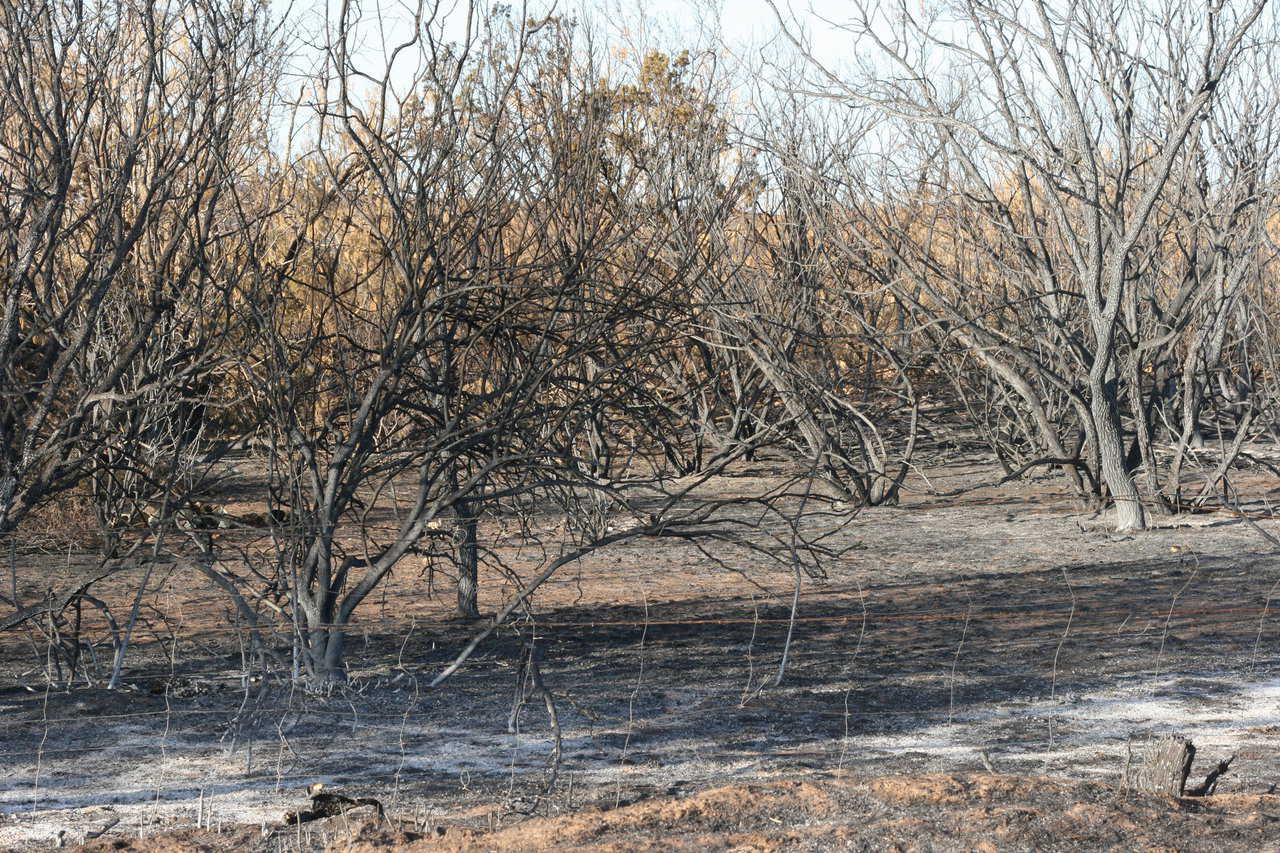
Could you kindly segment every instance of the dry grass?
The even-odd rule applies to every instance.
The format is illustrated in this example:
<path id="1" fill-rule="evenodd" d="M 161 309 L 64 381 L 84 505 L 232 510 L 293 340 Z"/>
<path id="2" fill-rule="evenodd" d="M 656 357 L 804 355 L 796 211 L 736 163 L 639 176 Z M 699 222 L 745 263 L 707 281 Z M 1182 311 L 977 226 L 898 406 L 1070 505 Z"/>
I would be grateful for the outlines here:
<path id="1" fill-rule="evenodd" d="M 447 817 L 438 822 L 354 823 L 336 817 L 303 833 L 279 829 L 264 834 L 242 826 L 223 834 L 183 830 L 136 840 L 97 841 L 74 849 L 82 853 L 258 850 L 263 851 L 308 850 L 357 853 L 466 853 L 549 850 L 600 853 L 631 851 L 704 851 L 865 850 L 920 851 L 1088 850 L 1109 849 L 1180 851 L 1269 849 L 1280 840 L 1280 795 L 1228 795 L 1205 800 L 1178 800 L 1140 795 L 1095 783 L 1018 776 L 933 774 L 855 778 L 828 775 L 718 787 L 681 796 L 658 797 L 618 808 L 592 807 L 553 817 L 526 817 L 496 814 L 496 828 L 477 828 L 477 815 Z"/>

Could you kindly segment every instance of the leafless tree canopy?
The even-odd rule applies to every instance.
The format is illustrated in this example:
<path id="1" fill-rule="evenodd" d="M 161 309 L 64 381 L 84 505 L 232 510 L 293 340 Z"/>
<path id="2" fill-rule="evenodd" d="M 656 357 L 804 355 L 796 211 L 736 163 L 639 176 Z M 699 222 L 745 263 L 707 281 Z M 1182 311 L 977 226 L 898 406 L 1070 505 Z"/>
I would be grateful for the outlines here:
<path id="1" fill-rule="evenodd" d="M 786 59 L 747 70 L 718 44 L 626 53 L 589 17 L 518 17 L 505 7 L 422 5 L 381 51 L 368 48 L 384 23 L 355 3 L 333 4 L 318 36 L 239 0 L 0 1 L 0 535 L 9 543 L 75 510 L 92 518 L 97 568 L 37 604 L 12 600 L 6 627 L 97 602 L 91 585 L 127 563 L 176 565 L 218 585 L 246 627 L 287 624 L 291 658 L 255 637 L 259 661 L 324 690 L 345 679 L 344 644 L 359 609 L 409 557 L 456 577 L 457 614 L 478 630 L 455 667 L 497 626 L 523 613 L 541 583 L 578 559 L 629 538 L 674 537 L 769 553 L 803 582 L 830 556 L 806 519 L 896 501 L 920 452 L 980 444 L 1012 479 L 1045 465 L 1059 468 L 1084 507 L 1112 508 L 1117 529 L 1144 528 L 1151 516 L 1212 501 L 1253 442 L 1277 436 L 1276 151 L 1275 18 L 1265 3 L 973 2 L 856 4 L 840 25 L 855 63 L 832 67 L 780 9 Z M 715 498 L 706 483 L 766 455 L 789 473 L 750 494 Z M 232 451 L 257 464 L 252 513 L 228 511 L 215 500 Z M 516 531 L 538 556 L 521 571 L 504 564 L 485 536 Z M 510 591 L 495 614 L 480 611 L 482 577 L 505 577 Z M 118 682 L 133 619 L 112 614 Z M 227 531 L 262 528 L 263 546 L 246 550 Z"/>

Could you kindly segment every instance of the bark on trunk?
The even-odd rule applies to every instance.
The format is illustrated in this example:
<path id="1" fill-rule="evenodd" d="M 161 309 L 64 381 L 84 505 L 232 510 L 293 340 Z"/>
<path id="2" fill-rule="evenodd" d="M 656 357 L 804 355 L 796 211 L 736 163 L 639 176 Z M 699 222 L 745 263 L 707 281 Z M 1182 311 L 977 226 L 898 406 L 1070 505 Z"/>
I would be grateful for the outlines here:
<path id="1" fill-rule="evenodd" d="M 459 616 L 472 621 L 480 618 L 478 606 L 478 539 L 477 535 L 478 521 L 474 506 L 469 502 L 462 502 L 458 506 L 459 518 L 455 532 L 454 559 L 458 570 L 457 591 L 457 608 Z"/>
<path id="2" fill-rule="evenodd" d="M 1125 783 L 1131 789 L 1160 796 L 1182 797 L 1196 750 L 1190 740 L 1177 735 L 1169 735 L 1153 742 L 1137 764 L 1130 764 L 1126 767 Z"/>
<path id="3" fill-rule="evenodd" d="M 1093 381 L 1090 403 L 1101 473 L 1115 503 L 1115 526 L 1118 531 L 1140 530 L 1146 528 L 1146 517 L 1135 482 L 1125 465 L 1125 450 L 1120 432 L 1118 405 L 1113 381 Z"/>
<path id="4" fill-rule="evenodd" d="M 312 690 L 324 690 L 346 682 L 346 674 L 344 658 L 345 634 L 341 627 L 321 624 L 308 630 L 302 638 L 304 643 L 303 654 L 307 687 Z"/>
<path id="5" fill-rule="evenodd" d="M 345 682 L 346 676 L 344 657 L 345 634 L 341 627 L 333 627 L 326 630 L 323 644 L 319 642 L 313 652 L 315 659 L 313 677 L 316 684 L 321 687 Z"/>

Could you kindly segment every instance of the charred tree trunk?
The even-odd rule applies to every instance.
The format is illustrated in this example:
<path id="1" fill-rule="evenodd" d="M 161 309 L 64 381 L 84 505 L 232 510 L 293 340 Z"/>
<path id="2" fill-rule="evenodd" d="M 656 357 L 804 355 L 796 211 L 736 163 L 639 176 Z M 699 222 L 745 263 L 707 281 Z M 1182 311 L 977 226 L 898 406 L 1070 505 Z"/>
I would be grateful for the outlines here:
<path id="1" fill-rule="evenodd" d="M 1116 507 L 1115 526 L 1118 531 L 1140 530 L 1146 528 L 1146 517 L 1135 481 L 1125 464 L 1126 456 L 1120 428 L 1120 419 L 1114 379 L 1100 380 L 1091 376 L 1090 412 L 1094 422 L 1096 445 L 1102 478 L 1110 491 Z"/>
<path id="2" fill-rule="evenodd" d="M 1136 765 L 1131 763 L 1126 766 L 1125 785 L 1131 789 L 1160 796 L 1182 796 L 1196 751 L 1192 742 L 1182 736 L 1170 735 L 1153 742 Z"/>
<path id="3" fill-rule="evenodd" d="M 458 518 L 454 533 L 454 561 L 458 571 L 456 590 L 457 594 L 457 611 L 459 616 L 468 620 L 480 620 L 480 613 L 478 607 L 478 505 L 472 501 L 460 501 L 457 508 Z"/>

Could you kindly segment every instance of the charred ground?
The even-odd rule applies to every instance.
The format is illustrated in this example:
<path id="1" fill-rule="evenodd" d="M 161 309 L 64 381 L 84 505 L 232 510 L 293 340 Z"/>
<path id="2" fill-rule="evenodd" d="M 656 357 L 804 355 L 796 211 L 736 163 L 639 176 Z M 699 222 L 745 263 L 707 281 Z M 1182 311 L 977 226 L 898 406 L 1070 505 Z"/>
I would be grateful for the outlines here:
<path id="1" fill-rule="evenodd" d="M 6 635 L 3 844 L 21 848 L 82 840 L 119 817 L 103 837 L 139 838 L 176 825 L 211 827 L 233 847 L 235 825 L 253 825 L 262 849 L 323 845 L 340 837 L 342 827 L 307 827 L 305 838 L 275 831 L 285 811 L 305 805 L 304 786 L 318 779 L 345 793 L 377 796 L 422 849 L 506 846 L 525 823 L 577 845 L 615 839 L 624 849 L 660 843 L 646 832 L 673 833 L 693 847 L 764 829 L 761 815 L 728 808 L 715 826 L 676 828 L 665 812 L 710 789 L 762 785 L 799 814 L 815 806 L 792 802 L 801 790 L 824 803 L 803 825 L 760 835 L 764 846 L 876 845 L 899 831 L 906 849 L 953 849 L 989 830 L 996 847 L 1036 847 L 1039 837 L 1076 831 L 1084 848 L 1105 840 L 1082 829 L 1086 812 L 1127 837 L 1180 848 L 1198 829 L 1231 827 L 1220 845 L 1255 850 L 1259 836 L 1274 840 L 1275 798 L 1193 804 L 1156 803 L 1118 789 L 1125 760 L 1152 733 L 1181 730 L 1202 750 L 1193 777 L 1228 754 L 1238 756 L 1218 795 L 1264 796 L 1279 779 L 1280 626 L 1274 613 L 1280 554 L 1231 511 L 1174 517 L 1152 532 L 1119 536 L 1077 509 L 1049 480 L 945 501 L 924 495 L 834 522 L 832 536 L 850 547 L 821 580 L 804 579 L 792 621 L 793 577 L 765 564 L 727 573 L 694 546 L 640 543 L 601 553 L 557 578 L 537 599 L 532 618 L 497 632 L 456 676 L 433 690 L 426 685 L 476 630 L 448 615 L 448 588 L 405 570 L 352 631 L 350 689 L 310 695 L 279 675 L 245 672 L 238 633 L 217 606 L 217 595 L 175 572 L 149 599 L 126 690 L 44 690 L 34 636 Z M 561 765 L 555 790 L 545 791 L 554 742 L 542 698 L 533 694 L 508 732 L 522 648 L 534 635 L 561 729 Z M 649 808 L 625 831 L 589 809 Z M 988 471 L 974 464 L 945 472 L 957 482 L 982 480 Z M 585 835 L 558 821 L 597 823 L 603 836 Z M 538 847 L 553 835 L 534 834 L 512 845 Z M 790 649 L 782 682 L 774 684 L 789 631 Z M 452 827 L 448 842 L 423 832 L 438 825 Z M 849 822 L 871 805 L 879 823 Z M 1157 832 L 1149 822 L 1158 813 L 1175 822 Z M 488 590 L 496 602 L 503 580 L 490 577 Z M 368 843 L 392 843 L 382 829 Z"/>

